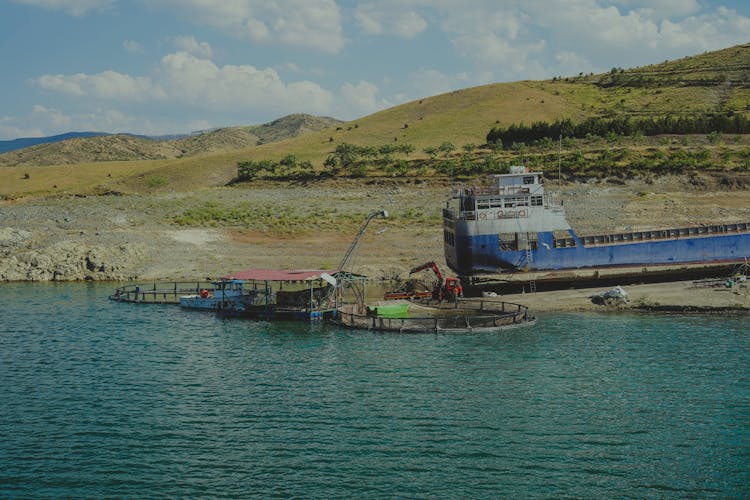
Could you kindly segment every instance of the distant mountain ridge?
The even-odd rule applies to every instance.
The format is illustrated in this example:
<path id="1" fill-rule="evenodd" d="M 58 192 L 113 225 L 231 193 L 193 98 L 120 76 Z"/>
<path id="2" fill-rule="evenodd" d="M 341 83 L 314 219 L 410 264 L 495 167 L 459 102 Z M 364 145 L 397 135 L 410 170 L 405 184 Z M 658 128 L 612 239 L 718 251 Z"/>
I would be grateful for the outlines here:
<path id="1" fill-rule="evenodd" d="M 103 161 L 129 161 L 179 158 L 246 148 L 287 139 L 342 123 L 338 119 L 301 114 L 292 114 L 262 125 L 219 128 L 187 134 L 152 136 L 129 134 L 112 134 L 97 132 L 74 132 L 48 137 L 18 139 L 0 142 L 0 166 L 73 164 Z"/>
<path id="2" fill-rule="evenodd" d="M 59 142 L 70 139 L 88 137 L 95 137 L 108 134 L 101 132 L 88 132 L 72 132 L 51 136 L 27 138 L 20 138 L 9 140 L 0 140 L 0 154 L 20 149 L 53 142 Z"/>

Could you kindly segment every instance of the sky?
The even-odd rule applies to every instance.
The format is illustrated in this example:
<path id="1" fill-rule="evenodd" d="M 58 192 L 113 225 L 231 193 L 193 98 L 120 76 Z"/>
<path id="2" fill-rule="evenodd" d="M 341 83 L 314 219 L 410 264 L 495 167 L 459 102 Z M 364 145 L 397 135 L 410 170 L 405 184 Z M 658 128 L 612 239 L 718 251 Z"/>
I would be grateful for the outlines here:
<path id="1" fill-rule="evenodd" d="M 262 124 L 292 113 L 310 113 L 349 121 L 402 103 L 454 90 L 490 83 L 544 79 L 646 65 L 750 42 L 750 0 L 147 0 L 0 0 L 0 140 L 51 135 L 72 131 L 125 132 L 154 135 L 181 133 L 225 126 Z"/>

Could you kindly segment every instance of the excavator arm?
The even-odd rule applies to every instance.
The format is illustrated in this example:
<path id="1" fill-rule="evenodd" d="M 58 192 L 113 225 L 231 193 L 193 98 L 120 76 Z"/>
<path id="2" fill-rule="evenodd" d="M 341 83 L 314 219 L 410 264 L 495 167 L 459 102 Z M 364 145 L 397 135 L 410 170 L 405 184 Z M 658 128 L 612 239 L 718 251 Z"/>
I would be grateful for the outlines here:
<path id="1" fill-rule="evenodd" d="M 430 261 L 414 268 L 410 270 L 410 275 L 421 271 L 427 269 L 431 269 L 435 273 L 439 286 L 443 286 L 443 277 L 442 273 L 437 265 L 434 261 Z"/>

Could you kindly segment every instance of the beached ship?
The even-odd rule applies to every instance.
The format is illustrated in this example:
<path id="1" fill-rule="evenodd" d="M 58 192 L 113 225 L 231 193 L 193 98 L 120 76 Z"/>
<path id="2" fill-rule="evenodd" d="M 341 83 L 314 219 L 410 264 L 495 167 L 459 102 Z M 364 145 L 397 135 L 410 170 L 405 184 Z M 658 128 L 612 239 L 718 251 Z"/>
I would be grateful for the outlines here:
<path id="1" fill-rule="evenodd" d="M 495 175 L 493 186 L 453 188 L 443 213 L 445 258 L 450 268 L 462 277 L 519 270 L 530 271 L 688 264 L 741 262 L 750 256 L 750 223 L 744 222 L 614 233 L 591 236 L 578 236 L 568 223 L 563 205 L 545 192 L 541 172 L 527 172 L 524 167 L 514 166 L 508 174 Z"/>

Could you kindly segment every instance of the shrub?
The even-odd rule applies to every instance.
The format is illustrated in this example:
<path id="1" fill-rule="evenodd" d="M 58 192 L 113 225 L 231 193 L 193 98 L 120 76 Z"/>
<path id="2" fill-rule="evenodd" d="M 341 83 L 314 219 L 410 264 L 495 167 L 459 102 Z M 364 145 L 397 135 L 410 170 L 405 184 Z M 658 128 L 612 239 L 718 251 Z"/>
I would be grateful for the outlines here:
<path id="1" fill-rule="evenodd" d="M 151 188 L 156 188 L 165 186 L 170 182 L 166 177 L 159 175 L 150 175 L 147 180 L 148 186 Z"/>

